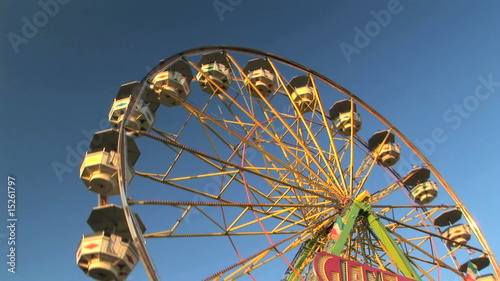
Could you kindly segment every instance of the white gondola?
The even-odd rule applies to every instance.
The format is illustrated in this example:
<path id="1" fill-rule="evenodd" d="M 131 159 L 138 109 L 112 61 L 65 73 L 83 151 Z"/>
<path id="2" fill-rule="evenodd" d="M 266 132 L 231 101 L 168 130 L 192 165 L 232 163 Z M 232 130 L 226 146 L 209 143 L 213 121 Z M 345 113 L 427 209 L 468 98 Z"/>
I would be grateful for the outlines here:
<path id="1" fill-rule="evenodd" d="M 267 97 L 272 94 L 275 90 L 277 82 L 275 73 L 272 66 L 268 60 L 260 58 L 249 60 L 243 70 L 247 74 L 248 78 L 245 82 L 245 86 L 250 95 L 258 98 Z"/>
<path id="2" fill-rule="evenodd" d="M 373 154 L 378 164 L 384 167 L 389 167 L 395 164 L 399 161 L 401 153 L 401 149 L 399 145 L 395 141 L 395 137 L 393 133 L 389 131 L 378 131 L 369 139 L 368 144 L 368 148 Z"/>
<path id="3" fill-rule="evenodd" d="M 345 112 L 347 113 L 342 113 L 332 120 L 333 124 L 336 129 L 340 133 L 345 136 L 350 136 L 351 132 L 351 130 L 354 130 L 354 134 L 356 134 L 361 129 L 362 121 L 361 116 L 358 112 L 353 112 L 351 120 L 351 113 L 349 112 Z"/>
<path id="4" fill-rule="evenodd" d="M 276 82 L 274 73 L 266 69 L 260 69 L 254 70 L 249 73 L 248 76 L 251 84 L 247 84 L 246 86 L 250 94 L 255 97 L 267 97 L 274 92 L 276 86 Z"/>
<path id="5" fill-rule="evenodd" d="M 180 101 L 185 101 L 190 92 L 190 81 L 183 75 L 179 72 L 171 70 L 167 70 L 158 74 L 153 78 L 152 83 L 152 87 L 154 91 L 158 94 L 158 99 L 161 104 L 167 106 L 171 107 L 180 104 Z"/>
<path id="6" fill-rule="evenodd" d="M 201 71 L 195 76 L 202 90 L 210 94 L 217 94 L 221 91 L 217 88 L 219 87 L 223 90 L 227 90 L 232 82 L 230 70 L 227 66 L 221 63 L 216 62 L 212 62 L 212 63 L 201 65 Z"/>
<path id="7" fill-rule="evenodd" d="M 291 79 L 287 87 L 290 95 L 293 102 L 301 113 L 305 113 L 313 111 L 316 107 L 317 103 L 315 92 L 314 85 L 311 77 L 305 75 L 301 76 L 297 76 Z"/>
<path id="8" fill-rule="evenodd" d="M 384 167 L 388 167 L 392 166 L 398 162 L 400 158 L 401 153 L 401 149 L 399 145 L 400 144 L 392 143 L 388 143 L 381 145 L 381 146 L 378 151 L 377 159 L 377 163 L 382 166 Z"/>
<path id="9" fill-rule="evenodd" d="M 86 185 L 88 189 L 103 196 L 110 196 L 119 194 L 118 177 L 118 154 L 114 151 L 107 151 L 104 150 L 88 153 L 84 157 L 80 170 L 80 177 Z M 131 182 L 134 173 L 131 167 L 127 165 L 128 169 L 127 173 L 128 177 L 126 181 Z"/>
<path id="10" fill-rule="evenodd" d="M 308 86 L 303 86 L 305 87 L 296 88 L 291 94 L 292 99 L 301 113 L 312 112 L 315 107 L 315 103 L 314 92 L 313 88 Z"/>
<path id="11" fill-rule="evenodd" d="M 127 126 L 133 130 L 142 131 L 149 131 L 152 127 L 154 123 L 155 119 L 154 113 L 150 109 L 146 104 L 140 102 L 132 111 Z M 111 109 L 108 116 L 110 122 L 114 128 L 118 128 L 121 124 L 125 112 L 130 102 L 131 98 L 127 97 L 119 100 L 115 100 Z"/>
<path id="12" fill-rule="evenodd" d="M 456 247 L 460 244 L 457 243 L 465 243 L 469 241 L 471 237 L 471 230 L 470 226 L 464 224 L 460 224 L 458 225 L 452 226 L 445 231 L 442 235 L 444 237 L 448 239 L 450 239 L 445 241 L 445 243 L 450 247 Z M 448 241 L 451 240 L 453 241 Z"/>
<path id="13" fill-rule="evenodd" d="M 123 241 L 121 237 L 112 234 L 107 236 L 104 232 L 88 235 L 84 235 L 80 243 L 76 253 L 76 260 L 79 267 L 88 275 L 96 280 L 107 281 L 124 281 L 136 265 L 138 261 L 138 255 L 136 250 L 130 243 Z"/>
<path id="14" fill-rule="evenodd" d="M 342 100 L 335 102 L 329 111 L 330 117 L 332 121 L 335 130 L 341 134 L 347 137 L 351 136 L 351 130 L 355 134 L 361 130 L 362 122 L 361 115 L 357 112 L 356 108 L 357 108 L 356 104 L 351 102 L 351 100 Z"/>
<path id="15" fill-rule="evenodd" d="M 417 204 L 427 204 L 432 202 L 438 195 L 438 188 L 437 183 L 436 183 L 432 181 L 425 181 L 427 182 L 420 183 L 415 186 L 411 191 L 411 193 L 414 199 Z"/>

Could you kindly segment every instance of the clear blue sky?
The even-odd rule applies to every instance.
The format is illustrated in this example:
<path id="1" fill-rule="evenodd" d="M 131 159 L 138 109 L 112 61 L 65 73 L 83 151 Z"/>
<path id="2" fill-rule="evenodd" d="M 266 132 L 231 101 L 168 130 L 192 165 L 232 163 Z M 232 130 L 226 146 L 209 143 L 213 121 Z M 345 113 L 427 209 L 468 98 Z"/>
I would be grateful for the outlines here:
<path id="1" fill-rule="evenodd" d="M 96 196 L 86 190 L 78 175 L 81 155 L 76 156 L 87 139 L 85 132 L 102 128 L 101 121 L 106 118 L 112 100 L 120 84 L 140 79 L 161 59 L 181 50 L 197 46 L 221 44 L 245 46 L 279 54 L 319 71 L 358 95 L 376 109 L 419 146 L 452 186 L 479 223 L 496 255 L 500 255 L 496 208 L 500 194 L 498 183 L 499 162 L 498 141 L 500 134 L 500 31 L 500 2 L 496 1 L 381 1 L 234 1 L 231 10 L 219 13 L 211 1 L 76 1 L 41 1 L 54 3 L 45 11 L 38 1 L 3 0 L 0 4 L 0 94 L 1 98 L 0 171 L 3 178 L 0 199 L 0 280 L 87 280 L 75 263 L 74 254 L 81 235 L 90 232 L 86 220 L 92 207 L 96 205 Z M 7 273 L 6 257 L 7 237 L 7 176 L 15 177 L 17 184 L 16 274 Z M 391 18 L 372 31 L 369 41 L 357 38 L 357 28 L 365 30 L 367 23 L 374 21 L 374 11 L 391 10 Z M 443 131 L 445 140 L 432 147 L 423 145 L 436 129 Z M 67 165 L 69 171 L 58 175 L 52 167 L 54 161 Z M 146 280 L 142 267 L 138 266 L 131 276 L 133 280 Z M 474 97 L 476 88 L 484 84 L 481 99 Z M 159 269 L 166 281 L 170 274 Z M 199 245 L 185 251 L 197 252 Z M 164 259 L 175 258 L 166 253 Z"/>

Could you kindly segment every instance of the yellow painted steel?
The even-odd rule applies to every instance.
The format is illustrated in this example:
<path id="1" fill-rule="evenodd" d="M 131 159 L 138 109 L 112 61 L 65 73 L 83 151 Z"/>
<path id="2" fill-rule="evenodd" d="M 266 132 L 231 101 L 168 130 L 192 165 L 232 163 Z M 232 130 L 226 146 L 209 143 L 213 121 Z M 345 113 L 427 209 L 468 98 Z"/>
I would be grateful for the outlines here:
<path id="1" fill-rule="evenodd" d="M 281 115 L 275 108 L 271 103 L 269 103 L 267 99 L 263 97 L 262 100 L 266 105 L 268 109 L 270 109 L 276 118 L 278 118 L 285 127 L 288 133 L 292 135 L 302 147 L 307 147 L 303 141 L 292 129 L 288 123 L 284 121 L 283 117 Z M 312 161 L 320 168 L 322 175 L 333 175 L 333 171 L 332 173 L 330 167 L 328 172 L 322 169 L 322 165 L 316 161 Z M 242 75 L 246 76 L 246 75 L 238 64 L 229 54 L 228 57 L 238 69 Z M 304 123 L 303 117 L 299 109 L 297 109 L 295 103 L 291 102 L 292 105 L 295 106 L 295 112 Z M 311 155 L 310 150 L 306 149 L 304 152 L 307 156 L 314 160 L 316 159 Z M 313 136 L 308 126 L 305 126 L 308 131 L 309 135 Z M 313 141 L 318 149 L 319 147 L 317 142 L 314 138 Z M 284 88 L 287 92 L 288 96 L 292 97 L 285 86 Z M 324 157 L 323 153 L 322 155 L 325 163 L 328 163 Z M 333 183 L 325 183 L 330 185 Z M 253 88 L 255 86 L 252 84 Z M 329 167 L 329 165 L 326 166 Z"/>

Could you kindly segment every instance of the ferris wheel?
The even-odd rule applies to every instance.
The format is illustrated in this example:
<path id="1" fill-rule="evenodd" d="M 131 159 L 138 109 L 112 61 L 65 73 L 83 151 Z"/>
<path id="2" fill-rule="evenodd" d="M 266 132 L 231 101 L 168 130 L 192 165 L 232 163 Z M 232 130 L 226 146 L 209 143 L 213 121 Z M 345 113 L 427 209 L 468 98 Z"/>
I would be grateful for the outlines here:
<path id="1" fill-rule="evenodd" d="M 94 232 L 83 236 L 76 253 L 77 265 L 88 275 L 99 280 L 125 280 L 140 261 L 151 280 L 203 280 L 417 280 L 461 280 L 468 276 L 480 280 L 499 280 L 500 267 L 479 227 L 456 193 L 427 159 L 399 130 L 360 98 L 320 73 L 287 59 L 263 51 L 231 46 L 207 46 L 184 51 L 163 60 L 141 81 L 121 85 L 108 116 L 114 128 L 96 133 L 81 166 L 80 175 L 88 189 L 98 194 L 98 205 L 92 211 L 87 222 Z"/>

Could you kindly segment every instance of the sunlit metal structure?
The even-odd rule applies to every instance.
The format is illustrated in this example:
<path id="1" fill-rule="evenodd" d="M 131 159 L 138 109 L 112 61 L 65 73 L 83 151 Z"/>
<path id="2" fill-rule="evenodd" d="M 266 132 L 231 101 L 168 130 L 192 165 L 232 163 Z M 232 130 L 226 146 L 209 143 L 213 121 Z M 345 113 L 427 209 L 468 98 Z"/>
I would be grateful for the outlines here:
<path id="1" fill-rule="evenodd" d="M 96 134 L 88 155 L 99 153 L 100 160 L 83 159 L 81 176 L 88 188 L 99 193 L 99 206 L 95 208 L 88 222 L 94 233 L 84 236 L 77 252 L 77 264 L 93 278 L 126 278 L 135 264 L 122 265 L 126 256 L 140 259 L 150 280 L 158 280 L 163 268 L 175 263 L 175 267 L 166 273 L 188 267 L 196 260 L 209 260 L 213 271 L 196 279 L 213 280 L 232 280 L 245 276 L 259 280 L 268 280 L 270 272 L 281 266 L 284 280 L 324 280 L 315 265 L 315 257 L 336 255 L 339 261 L 352 261 L 352 267 L 401 280 L 447 280 L 465 277 L 468 265 L 483 273 L 478 280 L 498 280 L 500 267 L 479 227 L 454 190 L 432 164 L 401 132 L 363 100 L 320 73 L 280 56 L 248 48 L 225 46 L 208 46 L 183 51 L 163 60 L 140 81 L 123 85 L 109 115 L 114 129 Z M 156 205 L 153 220 L 161 220 L 162 229 L 147 233 L 141 219 L 151 214 L 144 209 Z M 162 256 L 154 256 L 144 243 L 147 238 L 164 238 Z M 421 161 L 404 175 L 398 174 L 398 166 L 412 153 Z M 171 252 L 181 245 L 193 254 L 183 266 L 178 253 Z M 126 255 L 114 254 L 105 265 L 93 258 L 109 255 L 108 247 L 114 247 Z M 229 257 L 232 252 L 233 263 L 220 264 L 212 257 Z M 119 195 L 121 205 L 118 209 L 109 202 L 112 195 Z M 196 239 L 203 239 L 207 252 L 192 246 Z M 88 251 L 88 243 L 110 246 Z M 101 182 L 109 191 L 98 192 Z M 143 145 L 140 152 L 135 140 Z M 131 212 L 138 206 L 142 212 Z M 110 215 L 117 211 L 124 216 Z M 361 271 L 358 276 L 368 276 Z"/>

